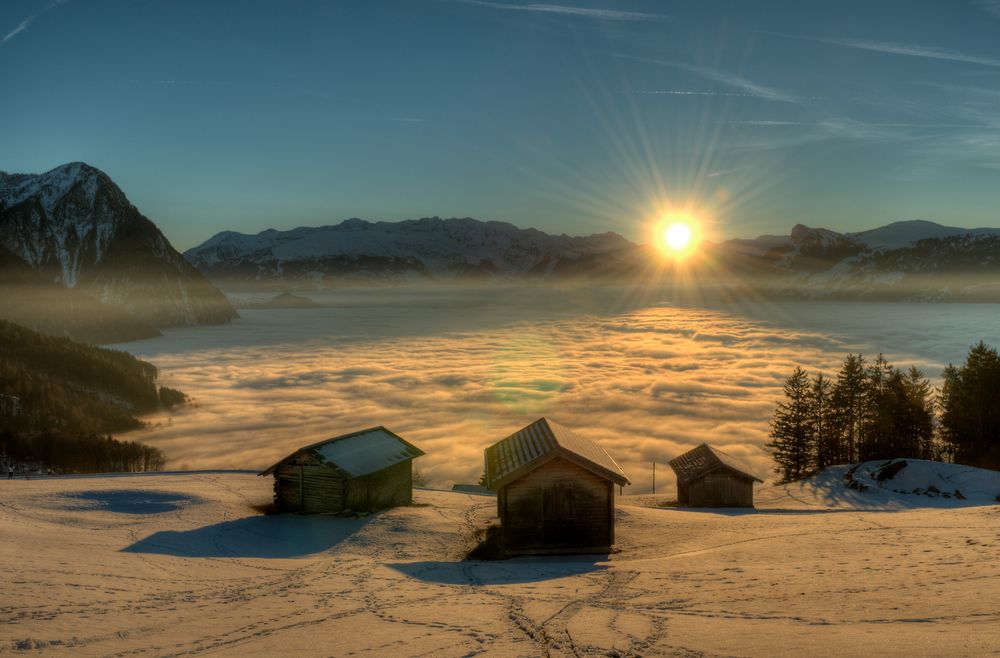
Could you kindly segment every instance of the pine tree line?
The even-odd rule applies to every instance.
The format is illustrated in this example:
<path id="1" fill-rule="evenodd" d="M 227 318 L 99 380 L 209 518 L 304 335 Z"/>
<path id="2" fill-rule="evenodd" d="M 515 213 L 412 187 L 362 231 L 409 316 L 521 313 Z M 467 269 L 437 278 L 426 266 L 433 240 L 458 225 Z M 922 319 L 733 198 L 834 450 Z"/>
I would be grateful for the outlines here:
<path id="1" fill-rule="evenodd" d="M 880 354 L 874 362 L 867 361 L 863 355 L 849 354 L 833 382 L 820 373 L 812 377 L 799 367 L 784 381 L 785 400 L 778 404 L 771 425 L 769 449 L 776 464 L 776 471 L 783 481 L 800 479 L 831 465 L 906 456 L 921 459 L 941 459 L 943 450 L 935 432 L 935 394 L 929 380 L 915 366 L 906 371 L 895 368 Z"/>
<path id="2" fill-rule="evenodd" d="M 10 464 L 36 464 L 48 471 L 59 473 L 140 472 L 159 471 L 164 468 L 165 456 L 159 449 L 136 442 L 117 440 L 109 436 L 68 434 L 53 430 L 30 434 L 7 429 L 0 431 L 0 445 Z"/>
<path id="3" fill-rule="evenodd" d="M 940 436 L 955 462 L 985 468 L 1000 470 L 1000 356 L 996 350 L 981 341 L 970 349 L 965 363 L 959 367 L 949 365 L 942 374 L 943 384 L 940 399 Z"/>

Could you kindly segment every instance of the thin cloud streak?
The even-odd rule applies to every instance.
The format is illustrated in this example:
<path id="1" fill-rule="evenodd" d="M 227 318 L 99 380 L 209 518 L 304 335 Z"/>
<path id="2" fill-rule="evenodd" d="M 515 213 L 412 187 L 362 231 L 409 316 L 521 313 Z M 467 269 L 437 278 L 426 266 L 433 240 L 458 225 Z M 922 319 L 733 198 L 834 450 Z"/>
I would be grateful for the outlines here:
<path id="1" fill-rule="evenodd" d="M 608 9 L 588 8 L 550 4 L 527 4 L 523 5 L 495 2 L 484 0 L 456 0 L 464 4 L 480 6 L 499 10 L 532 12 L 584 17 L 603 20 L 635 22 L 648 21 L 671 21 L 671 17 L 666 15 Z"/>
<path id="2" fill-rule="evenodd" d="M 829 43 L 864 50 L 898 55 L 975 64 L 993 67 L 1000 67 L 1000 60 L 991 58 L 978 56 L 948 49 L 893 42 L 850 39 L 825 41 Z"/>
<path id="3" fill-rule="evenodd" d="M 678 62 L 636 56 L 618 53 L 611 53 L 616 58 L 678 69 L 690 72 L 723 85 L 737 89 L 749 96 L 771 101 L 796 104 L 800 104 L 800 100 L 796 97 L 781 90 L 756 83 L 748 79 L 719 70 L 707 67 Z"/>
<path id="4" fill-rule="evenodd" d="M 0 45 L 4 44 L 25 30 L 38 18 L 49 11 L 60 6 L 67 4 L 70 0 L 54 0 L 40 11 L 26 18 L 15 28 L 4 36 L 0 41 Z"/>
<path id="5" fill-rule="evenodd" d="M 725 97 L 757 97 L 756 94 L 733 92 L 701 91 L 690 90 L 634 90 L 626 92 L 635 95 L 650 95 L 654 96 L 661 95 L 688 96 L 702 96 Z"/>
<path id="6" fill-rule="evenodd" d="M 36 14 L 25 19 L 14 29 L 8 33 L 0 40 L 0 44 L 5 43 L 29 27 L 38 15 Z"/>

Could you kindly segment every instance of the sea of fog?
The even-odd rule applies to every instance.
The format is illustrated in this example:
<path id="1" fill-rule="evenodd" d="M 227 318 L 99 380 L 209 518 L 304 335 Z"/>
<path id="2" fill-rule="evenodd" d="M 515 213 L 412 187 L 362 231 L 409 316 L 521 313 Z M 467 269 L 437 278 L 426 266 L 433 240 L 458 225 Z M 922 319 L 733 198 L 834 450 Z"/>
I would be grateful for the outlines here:
<path id="1" fill-rule="evenodd" d="M 544 414 L 601 443 L 621 465 L 639 493 L 651 489 L 651 463 L 657 462 L 658 491 L 673 489 L 666 461 L 705 440 L 745 460 L 766 480 L 773 468 L 764 448 L 770 418 L 784 378 L 798 365 L 833 376 L 847 352 L 884 353 L 898 367 L 919 366 L 936 382 L 945 363 L 962 361 L 970 345 L 981 339 L 1000 346 L 1000 324 L 996 305 L 743 301 L 739 303 L 676 301 L 671 294 L 615 288 L 428 288 L 368 289 L 309 295 L 326 306 L 314 309 L 240 310 L 241 318 L 230 325 L 167 330 L 162 337 L 114 346 L 157 364 L 162 382 L 192 395 L 192 404 L 148 419 L 152 426 L 126 436 L 162 448 L 174 468 L 264 468 L 301 445 L 364 427 L 384 424 L 427 452 L 414 465 L 434 487 L 478 480 L 484 448 Z"/>

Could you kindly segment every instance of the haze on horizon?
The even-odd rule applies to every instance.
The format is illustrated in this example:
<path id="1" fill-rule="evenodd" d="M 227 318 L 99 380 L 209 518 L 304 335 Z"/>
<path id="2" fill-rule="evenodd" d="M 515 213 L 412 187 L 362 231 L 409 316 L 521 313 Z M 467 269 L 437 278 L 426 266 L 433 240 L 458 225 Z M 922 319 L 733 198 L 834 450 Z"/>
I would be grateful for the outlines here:
<path id="1" fill-rule="evenodd" d="M 667 206 L 691 206 L 706 219 L 708 237 L 717 239 L 787 232 L 795 222 L 853 232 L 904 219 L 921 218 L 957 226 L 998 225 L 1000 151 L 1000 5 L 994 0 L 872 3 L 563 1 L 549 4 L 470 0 L 353 3 L 255 2 L 13 0 L 0 6 L 0 79 L 9 102 L 0 106 L 0 171 L 41 172 L 68 161 L 84 160 L 106 171 L 181 250 L 225 229 L 244 231 L 334 223 L 352 216 L 373 220 L 462 215 L 576 235 L 611 230 L 643 242 L 651 220 Z"/>

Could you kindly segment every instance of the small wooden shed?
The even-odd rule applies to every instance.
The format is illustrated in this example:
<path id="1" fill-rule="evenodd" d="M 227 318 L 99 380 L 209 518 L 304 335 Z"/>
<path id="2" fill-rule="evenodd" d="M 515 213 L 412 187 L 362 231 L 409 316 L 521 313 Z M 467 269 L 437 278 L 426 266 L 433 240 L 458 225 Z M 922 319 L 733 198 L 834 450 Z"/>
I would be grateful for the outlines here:
<path id="1" fill-rule="evenodd" d="M 384 427 L 379 426 L 324 440 L 301 448 L 259 474 L 263 476 L 274 474 L 274 501 L 278 511 L 310 514 L 349 511 L 369 511 L 412 503 L 412 460 L 425 453 Z"/>
<path id="2" fill-rule="evenodd" d="M 695 507 L 754 507 L 753 492 L 753 483 L 763 481 L 751 473 L 748 467 L 740 460 L 707 444 L 703 444 L 670 461 L 669 464 L 676 474 L 678 504 L 682 506 Z"/>
<path id="3" fill-rule="evenodd" d="M 488 487 L 497 492 L 498 515 L 501 522 L 500 537 L 504 555 L 539 554 L 595 553 L 610 551 L 614 542 L 614 485 L 631 484 L 616 462 L 597 444 L 544 417 L 485 449 L 485 463 Z"/>

